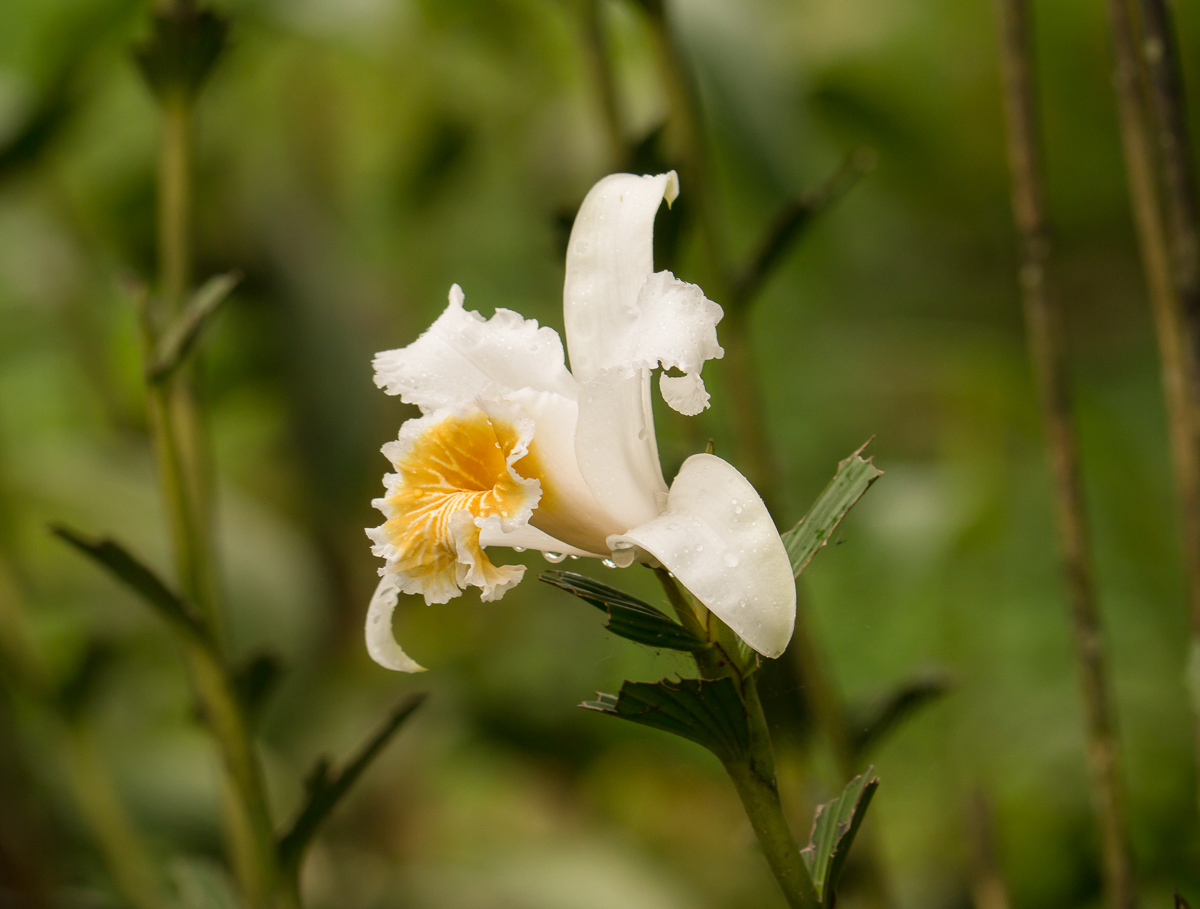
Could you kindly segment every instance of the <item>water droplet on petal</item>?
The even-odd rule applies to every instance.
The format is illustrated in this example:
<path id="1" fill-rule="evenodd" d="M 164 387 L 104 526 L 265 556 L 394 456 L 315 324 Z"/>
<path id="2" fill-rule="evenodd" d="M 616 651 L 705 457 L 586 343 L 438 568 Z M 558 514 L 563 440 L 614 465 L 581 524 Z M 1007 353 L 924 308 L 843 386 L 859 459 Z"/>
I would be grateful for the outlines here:
<path id="1" fill-rule="evenodd" d="M 521 553 L 525 551 L 526 551 L 526 547 L 514 546 L 513 548 L 514 552 Z"/>
<path id="2" fill-rule="evenodd" d="M 735 514 L 741 514 L 743 511 L 743 507 L 739 505 L 737 506 L 734 508 Z"/>
<path id="3" fill-rule="evenodd" d="M 571 560 L 578 560 L 579 556 L 575 554 L 572 554 L 569 556 Z"/>
<path id="4" fill-rule="evenodd" d="M 547 551 L 543 553 L 545 560 L 551 563 L 556 564 L 563 562 L 566 558 L 566 554 L 548 551 Z"/>
<path id="5" fill-rule="evenodd" d="M 735 568 L 739 563 L 737 556 L 730 552 L 726 552 L 723 557 L 723 561 L 727 568 Z"/>
<path id="6" fill-rule="evenodd" d="M 611 559 L 605 558 L 607 559 L 602 559 L 601 564 L 608 568 L 616 568 L 617 566 L 615 562 Z"/>

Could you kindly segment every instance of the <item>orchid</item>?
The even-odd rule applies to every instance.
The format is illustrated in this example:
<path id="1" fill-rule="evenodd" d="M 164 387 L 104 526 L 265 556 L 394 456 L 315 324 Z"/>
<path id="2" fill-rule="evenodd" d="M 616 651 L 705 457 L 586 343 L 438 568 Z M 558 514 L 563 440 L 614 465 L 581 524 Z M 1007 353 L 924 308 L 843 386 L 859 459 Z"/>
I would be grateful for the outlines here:
<path id="1" fill-rule="evenodd" d="M 770 658 L 783 653 L 795 621 L 795 586 L 789 557 L 763 501 L 748 480 L 725 460 L 708 453 L 689 456 L 668 489 L 659 460 L 651 405 L 652 373 L 660 368 L 659 390 L 669 407 L 692 416 L 710 405 L 701 373 L 705 361 L 723 356 L 715 331 L 723 310 L 698 288 L 652 266 L 653 219 L 663 198 L 670 204 L 680 190 L 675 172 L 654 176 L 610 175 L 591 188 L 575 220 L 566 255 L 564 317 L 570 371 L 558 332 L 503 308 L 488 320 L 464 308 L 464 293 L 454 284 L 446 311 L 408 347 L 379 353 L 374 360 L 376 385 L 422 410 L 382 449 L 396 471 L 385 476 L 386 494 L 373 502 L 387 520 L 368 532 L 374 554 L 387 560 L 367 615 L 366 640 L 371 657 L 387 668 L 411 672 L 422 670 L 394 641 L 390 622 L 400 593 L 423 595 L 427 603 L 444 603 L 473 585 L 485 601 L 498 599 L 523 578 L 524 565 L 494 565 L 487 551 L 494 547 L 541 550 L 551 562 L 570 555 L 600 558 L 613 568 L 639 562 L 663 567 L 753 649 Z"/>

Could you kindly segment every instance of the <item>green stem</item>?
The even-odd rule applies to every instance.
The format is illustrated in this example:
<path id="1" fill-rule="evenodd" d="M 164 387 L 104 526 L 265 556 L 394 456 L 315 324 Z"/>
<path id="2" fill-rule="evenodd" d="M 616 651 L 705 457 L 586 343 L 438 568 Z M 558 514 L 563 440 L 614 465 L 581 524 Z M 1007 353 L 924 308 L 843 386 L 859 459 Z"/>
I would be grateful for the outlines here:
<path id="1" fill-rule="evenodd" d="M 795 909 L 818 909 L 820 902 L 783 811 L 777 787 L 773 746 L 757 689 L 755 665 L 744 665 L 732 651 L 733 635 L 721 620 L 683 592 L 678 583 L 665 569 L 659 568 L 654 571 L 683 625 L 712 643 L 712 648 L 692 654 L 702 677 L 708 679 L 731 678 L 738 684 L 749 725 L 749 756 L 744 760 L 724 764 L 738 794 L 768 863 L 789 905 Z"/>
<path id="2" fill-rule="evenodd" d="M 818 909 L 820 905 L 811 877 L 805 865 L 783 811 L 776 782 L 773 751 L 765 718 L 757 692 L 754 674 L 750 674 L 742 682 L 742 693 L 750 725 L 750 759 L 743 763 L 728 763 L 726 768 L 739 796 L 766 859 L 791 909 Z"/>
<path id="3" fill-rule="evenodd" d="M 192 685 L 207 723 L 220 749 L 226 773 L 225 810 L 232 864 L 249 909 L 269 909 L 299 905 L 280 868 L 266 792 L 250 731 L 219 650 L 188 642 L 185 654 Z M 214 640 L 220 641 L 220 620 L 211 519 L 211 482 L 201 424 L 192 392 L 191 370 L 181 368 L 161 382 L 147 381 L 148 407 L 163 495 L 173 539 L 178 573 L 185 596 L 197 607 Z M 159 227 L 158 242 L 162 313 L 143 313 L 143 345 L 147 371 L 154 365 L 160 326 L 179 316 L 187 302 L 191 281 L 190 239 L 192 106 L 189 98 L 177 93 L 163 99 L 159 186 Z"/>

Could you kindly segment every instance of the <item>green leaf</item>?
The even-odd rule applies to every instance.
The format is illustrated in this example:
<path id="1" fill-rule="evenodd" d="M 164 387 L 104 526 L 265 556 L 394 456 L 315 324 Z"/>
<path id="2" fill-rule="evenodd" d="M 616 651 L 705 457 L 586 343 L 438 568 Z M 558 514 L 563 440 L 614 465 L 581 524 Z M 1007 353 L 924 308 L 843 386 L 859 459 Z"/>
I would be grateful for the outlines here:
<path id="1" fill-rule="evenodd" d="M 212 644 L 206 628 L 187 602 L 173 591 L 150 569 L 128 552 L 120 543 L 108 538 L 92 538 L 61 525 L 53 525 L 52 532 L 98 563 L 135 592 L 174 626 L 207 644 Z"/>
<path id="2" fill-rule="evenodd" d="M 177 0 L 168 10 L 155 13 L 151 34 L 148 39 L 134 49 L 133 55 L 148 85 L 159 100 L 176 97 L 191 101 L 205 82 L 225 43 L 229 23 L 210 10 L 197 8 L 192 0 Z"/>
<path id="3" fill-rule="evenodd" d="M 565 571 L 545 571 L 540 576 L 540 580 L 573 594 L 608 614 L 609 620 L 604 627 L 618 636 L 652 647 L 697 653 L 708 648 L 708 643 L 654 607 L 611 586 L 576 573 Z"/>
<path id="4" fill-rule="evenodd" d="M 853 747 L 856 755 L 862 757 L 878 744 L 906 719 L 923 707 L 939 699 L 953 688 L 953 682 L 945 672 L 932 671 L 911 678 L 868 705 L 852 709 L 850 722 Z"/>
<path id="5" fill-rule="evenodd" d="M 820 548 L 827 544 L 834 530 L 849 510 L 883 472 L 873 465 L 871 458 L 864 459 L 860 456 L 869 441 L 840 463 L 836 475 L 823 491 L 803 519 L 794 528 L 781 535 L 791 560 L 794 575 L 798 576 Z"/>
<path id="6" fill-rule="evenodd" d="M 736 684 L 729 677 L 715 680 L 683 679 L 676 681 L 665 680 L 655 683 L 624 682 L 619 696 L 600 693 L 595 701 L 585 702 L 581 706 L 675 734 L 698 744 L 713 752 L 724 764 L 747 758 L 749 753 L 749 725 L 746 711 Z"/>
<path id="7" fill-rule="evenodd" d="M 836 886 L 849 851 L 879 782 L 878 778 L 873 776 L 873 768 L 869 767 L 864 773 L 851 780 L 838 798 L 817 808 L 809 844 L 801 852 L 824 909 L 830 909 L 834 904 Z"/>
<path id="8" fill-rule="evenodd" d="M 417 692 L 401 702 L 360 751 L 340 773 L 334 775 L 328 758 L 320 758 L 306 781 L 308 797 L 300 813 L 288 831 L 280 838 L 278 846 L 280 858 L 285 867 L 292 870 L 297 869 L 305 851 L 319 827 L 379 753 L 425 699 L 427 694 Z"/>
<path id="9" fill-rule="evenodd" d="M 154 363 L 149 372 L 149 379 L 154 382 L 162 382 L 177 370 L 185 360 L 213 315 L 241 280 L 240 274 L 232 272 L 212 277 L 196 290 L 185 309 L 167 329 L 157 347 Z"/>

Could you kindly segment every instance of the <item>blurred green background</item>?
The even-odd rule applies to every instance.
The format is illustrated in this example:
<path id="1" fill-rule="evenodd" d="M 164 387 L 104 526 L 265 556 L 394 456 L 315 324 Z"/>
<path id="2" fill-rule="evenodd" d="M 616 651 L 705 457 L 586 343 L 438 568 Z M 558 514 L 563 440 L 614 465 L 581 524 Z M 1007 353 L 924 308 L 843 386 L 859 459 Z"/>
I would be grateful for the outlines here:
<path id="1" fill-rule="evenodd" d="M 600 614 L 532 579 L 491 605 L 470 593 L 441 608 L 403 602 L 395 627 L 407 650 L 432 671 L 416 678 L 391 674 L 369 661 L 360 633 L 377 566 L 364 535 L 387 463 L 378 449 L 414 411 L 372 387 L 371 354 L 411 342 L 442 309 L 453 281 L 481 313 L 505 306 L 561 330 L 564 227 L 589 186 L 614 166 L 587 44 L 584 0 L 230 0 L 231 42 L 197 108 L 196 273 L 241 269 L 246 278 L 204 342 L 204 395 L 219 474 L 223 567 L 233 651 L 277 653 L 286 671 L 261 720 L 262 752 L 278 817 L 293 815 L 314 758 L 349 753 L 406 691 L 433 695 L 335 815 L 310 856 L 303 879 L 312 907 L 429 909 L 744 909 L 782 904 L 721 766 L 698 747 L 574 707 L 627 678 L 652 680 L 688 667 L 604 633 Z M 1017 907 L 1100 906 L 1098 852 L 1086 781 L 1080 704 L 1016 286 L 993 7 L 987 0 L 673 0 L 670 6 L 702 91 L 721 228 L 734 251 L 747 252 L 780 201 L 822 181 L 854 147 L 877 149 L 878 168 L 812 227 L 767 286 L 751 320 L 758 374 L 785 481 L 777 494 L 789 523 L 800 517 L 842 459 L 868 438 L 884 475 L 804 575 L 824 658 L 851 702 L 867 700 L 916 672 L 941 667 L 956 680 L 954 692 L 909 721 L 873 755 L 883 782 L 868 821 L 903 907 L 971 906 L 971 798 L 982 791 L 993 803 L 1000 864 Z M 190 907 L 220 878 L 219 760 L 196 719 L 176 649 L 157 617 L 45 531 L 52 520 L 119 536 L 166 573 L 171 563 L 145 422 L 130 276 L 153 277 L 158 114 L 128 55 L 147 27 L 147 5 L 127 0 L 2 0 L 0 33 L 0 617 L 23 624 L 59 679 L 75 676 L 90 651 L 107 654 L 83 679 L 79 708 L 118 790 Z M 1176 887 L 1200 900 L 1200 841 L 1190 715 L 1183 684 L 1187 631 L 1157 360 L 1129 216 L 1111 93 L 1102 3 L 1036 2 L 1058 289 L 1069 316 L 1089 500 L 1144 906 L 1167 906 Z M 57 720 L 13 683 L 0 703 L 0 906 L 118 906 L 81 818 Z M 650 134 L 667 114 L 646 15 L 630 0 L 601 3 L 629 139 Z M 836 783 L 829 759 L 801 724 L 780 730 L 786 796 L 797 833 Z M 721 362 L 708 366 L 714 407 L 693 421 L 662 414 L 658 434 L 667 476 L 708 438 L 738 463 Z M 1200 12 L 1179 5 L 1188 84 L 1200 91 Z M 570 565 L 655 598 L 649 572 Z M 676 273 L 704 285 L 708 263 L 685 237 Z"/>

